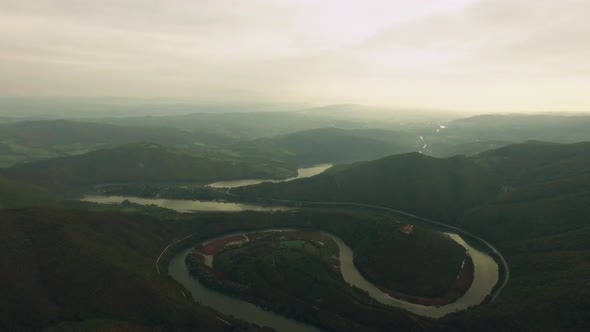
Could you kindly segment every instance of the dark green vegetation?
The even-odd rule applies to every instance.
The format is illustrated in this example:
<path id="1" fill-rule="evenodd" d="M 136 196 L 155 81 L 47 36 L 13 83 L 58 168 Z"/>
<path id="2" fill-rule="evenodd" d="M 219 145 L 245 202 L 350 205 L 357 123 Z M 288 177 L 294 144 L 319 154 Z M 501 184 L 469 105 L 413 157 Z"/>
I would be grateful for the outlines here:
<path id="1" fill-rule="evenodd" d="M 295 175 L 295 171 L 282 164 L 263 164 L 239 160 L 210 158 L 171 149 L 156 144 L 133 144 L 115 148 L 96 151 L 82 155 L 53 159 L 27 164 L 18 165 L 1 171 L 0 173 L 9 178 L 48 187 L 77 186 L 85 186 L 102 184 L 123 183 L 192 182 L 207 182 L 228 179 L 286 177 Z"/>
<path id="2" fill-rule="evenodd" d="M 565 145 L 537 142 L 529 142 L 486 152 L 469 158 L 457 157 L 442 160 L 413 154 L 390 157 L 372 162 L 355 164 L 336 168 L 317 177 L 279 184 L 265 184 L 241 190 L 241 194 L 245 195 L 304 200 L 331 201 L 350 201 L 388 206 L 456 224 L 489 240 L 503 253 L 511 267 L 511 279 L 503 293 L 494 303 L 477 308 L 456 319 L 459 324 L 471 330 L 526 329 L 534 330 L 587 329 L 590 315 L 587 281 L 590 277 L 589 252 L 587 237 L 590 224 L 590 142 Z"/>
<path id="3" fill-rule="evenodd" d="M 318 176 L 283 184 L 263 184 L 253 187 L 236 188 L 232 192 L 254 197 L 263 197 L 309 201 L 345 201 L 371 204 L 397 208 L 428 217 L 452 217 L 465 210 L 495 196 L 500 190 L 494 176 L 471 160 L 460 156 L 447 159 L 439 159 L 414 153 L 386 157 L 379 160 L 335 167 Z"/>
<path id="4" fill-rule="evenodd" d="M 400 223 L 390 215 L 383 213 L 351 210 L 339 213 L 332 209 L 322 210 L 315 209 L 297 214 L 296 223 L 290 222 L 285 225 L 310 227 L 329 231 L 341 237 L 355 251 L 355 263 L 359 269 L 369 276 L 373 276 L 378 280 L 377 284 L 387 288 L 411 295 L 430 297 L 436 297 L 443 296 L 449 288 L 457 275 L 465 255 L 464 249 L 453 241 L 441 234 L 420 227 L 411 235 L 407 235 L 400 232 Z"/>
<path id="5" fill-rule="evenodd" d="M 172 184 L 168 186 L 144 184 L 137 184 L 133 185 L 127 184 L 112 185 L 95 188 L 98 194 L 106 196 L 127 196 L 147 198 L 159 197 L 168 199 L 183 200 L 200 200 L 207 201 L 224 200 L 228 197 L 224 188 L 212 188 L 208 186 L 189 186 L 185 187 Z"/>
<path id="6" fill-rule="evenodd" d="M 70 186 L 86 191 L 92 186 L 124 182 L 131 187 L 109 186 L 110 192 L 132 192 L 142 196 L 184 197 L 188 192 L 177 185 L 243 178 L 282 178 L 294 175 L 296 167 L 316 163 L 364 160 L 410 151 L 423 152 L 386 157 L 377 161 L 337 166 L 322 176 L 287 184 L 265 185 L 231 192 L 250 195 L 240 199 L 283 198 L 323 201 L 351 201 L 388 206 L 454 224 L 487 239 L 503 253 L 511 267 L 511 280 L 496 301 L 436 322 L 411 317 L 414 328 L 484 331 L 519 330 L 589 330 L 590 230 L 590 149 L 587 143 L 564 145 L 536 142 L 508 145 L 532 139 L 566 143 L 590 139 L 590 116 L 539 116 L 505 115 L 483 116 L 450 121 L 442 119 L 401 124 L 399 119 L 368 120 L 344 114 L 340 106 L 290 113 L 256 112 L 219 114 L 218 110 L 179 105 L 128 106 L 123 99 L 105 113 L 102 100 L 66 104 L 39 99 L 21 114 L 22 104 L 2 109 L 4 115 L 24 114 L 41 117 L 48 108 L 88 119 L 92 114 L 114 118 L 92 120 L 100 123 L 0 118 L 0 167 L 23 163 L 0 171 L 0 208 L 53 207 L 44 209 L 0 211 L 1 276 L 0 330 L 59 328 L 82 329 L 162 329 L 215 330 L 223 327 L 211 312 L 197 306 L 181 295 L 179 286 L 166 278 L 154 276 L 154 261 L 163 247 L 175 239 L 197 232 L 199 238 L 243 228 L 306 226 L 326 229 L 340 235 L 358 254 L 356 265 L 374 283 L 416 294 L 436 296 L 448 285 L 448 276 L 457 269 L 456 249 L 418 229 L 415 234 L 424 250 L 414 250 L 415 243 L 398 232 L 384 232 L 383 216 L 362 212 L 357 217 L 331 212 L 210 214 L 178 215 L 164 209 L 127 204 L 110 207 L 59 201 L 50 194 Z M 385 319 L 359 312 L 349 319 L 384 330 L 409 328 L 407 315 L 397 312 Z M 160 114 L 168 110 L 185 115 L 115 118 L 123 108 L 126 114 Z M 190 192 L 191 198 L 220 198 L 223 192 L 203 190 Z M 389 269 L 397 264 L 409 269 Z M 363 223 L 342 222 L 357 218 Z M 187 114 L 202 111 L 216 114 Z M 236 107 L 224 111 L 243 111 Z"/>
<path id="7" fill-rule="evenodd" d="M 192 270 L 203 280 L 211 280 L 206 284 L 246 299 L 263 307 L 268 307 L 289 317 L 308 322 L 326 329 L 336 331 L 360 331 L 374 329 L 382 330 L 386 328 L 409 329 L 413 324 L 410 319 L 397 312 L 392 312 L 377 305 L 371 305 L 370 300 L 366 295 L 350 287 L 343 281 L 331 256 L 337 248 L 335 243 L 325 239 L 326 248 L 318 248 L 309 243 L 281 239 L 281 235 L 276 235 L 274 239 L 268 238 L 246 244 L 236 249 L 230 249 L 216 255 L 214 262 L 214 272 L 207 272 L 196 255 L 189 256 L 187 261 Z M 216 275 L 223 275 L 222 279 L 213 276 L 209 277 L 212 273 Z"/>
<path id="8" fill-rule="evenodd" d="M 58 200 L 54 197 L 45 189 L 30 185 L 13 181 L 0 177 L 0 209 L 17 208 L 33 206 L 51 207 L 59 204 Z"/>
<path id="9" fill-rule="evenodd" d="M 356 238 L 352 240 L 355 246 L 355 265 L 367 278 L 386 290 L 418 297 L 429 298 L 444 298 L 455 280 L 465 256 L 465 249 L 454 242 L 445 238 L 441 234 L 419 227 L 410 236 L 400 232 L 398 225 L 392 223 L 368 224 L 366 234 L 364 227 L 359 227 Z"/>
<path id="10" fill-rule="evenodd" d="M 0 310 L 0 330 L 42 330 L 47 328 L 81 330 L 151 330 L 224 331 L 228 327 L 218 320 L 212 311 L 194 305 L 192 300 L 184 297 L 176 284 L 169 279 L 156 274 L 154 263 L 161 250 L 173 239 L 182 236 L 194 229 L 191 224 L 160 220 L 144 215 L 101 212 L 73 211 L 60 209 L 21 209 L 0 211 L 0 272 L 2 276 Z"/>
<path id="11" fill-rule="evenodd" d="M 431 323 L 412 316 L 410 321 L 408 315 L 378 304 L 343 283 L 340 275 L 331 266 L 330 249 L 319 253 L 284 244 L 277 234 L 275 241 L 276 250 L 264 250 L 270 242 L 257 243 L 221 255 L 219 265 L 214 259 L 214 268 L 222 270 L 229 281 L 222 282 L 213 277 L 199 265 L 197 256 L 193 256 L 190 261 L 191 269 L 208 285 L 298 319 L 313 323 L 333 331 L 380 330 L 436 327 Z M 355 209 L 342 211 L 331 209 L 311 209 L 298 212 L 274 213 L 263 218 L 236 219 L 234 224 L 245 230 L 258 227 L 305 227 L 322 229 L 338 235 L 355 250 L 355 258 L 370 257 L 361 265 L 374 270 L 376 262 L 385 263 L 382 271 L 392 277 L 387 286 L 399 287 L 412 292 L 426 291 L 442 293 L 447 290 L 457 274 L 464 256 L 464 249 L 442 235 L 421 228 L 411 237 L 399 233 L 399 224 L 386 214 Z M 231 222 L 218 221 L 207 225 L 218 231 L 229 226 Z M 405 271 L 401 274 L 392 273 L 401 266 Z M 276 267 L 272 265 L 273 251 Z"/>
<path id="12" fill-rule="evenodd" d="M 221 331 L 230 328 L 216 319 L 216 314 L 197 305 L 190 297 L 185 298 L 177 284 L 164 276 L 157 276 L 155 262 L 162 249 L 174 240 L 194 233 L 193 242 L 237 229 L 257 229 L 269 227 L 320 227 L 338 232 L 360 250 L 364 239 L 357 234 L 366 219 L 373 228 L 386 222 L 383 215 L 360 212 L 345 213 L 330 210 L 274 213 L 209 213 L 181 215 L 162 209 L 132 205 L 118 206 L 104 206 L 89 204 L 74 204 L 75 209 L 33 209 L 5 210 L 0 212 L 0 272 L 4 276 L 0 288 L 3 295 L 0 305 L 0 329 L 14 330 L 63 329 L 101 329 L 160 330 Z M 358 328 L 372 326 L 382 331 L 388 326 L 397 326 L 403 329 L 433 327 L 432 323 L 375 305 L 351 306 L 336 303 L 339 309 L 346 313 L 344 321 L 356 321 Z M 165 276 L 167 262 L 174 251 L 174 247 L 160 260 L 160 267 Z M 416 269 L 429 269 L 434 273 L 447 273 L 428 266 L 417 266 Z M 382 251 L 369 251 L 365 254 L 392 256 Z M 327 317 L 327 321 L 338 324 L 340 317 Z M 240 323 L 225 317 L 231 322 L 235 331 Z M 364 298 L 363 294 L 356 294 L 353 298 Z M 31 318 L 31 311 L 40 313 Z M 430 254 L 443 256 L 439 251 Z"/>

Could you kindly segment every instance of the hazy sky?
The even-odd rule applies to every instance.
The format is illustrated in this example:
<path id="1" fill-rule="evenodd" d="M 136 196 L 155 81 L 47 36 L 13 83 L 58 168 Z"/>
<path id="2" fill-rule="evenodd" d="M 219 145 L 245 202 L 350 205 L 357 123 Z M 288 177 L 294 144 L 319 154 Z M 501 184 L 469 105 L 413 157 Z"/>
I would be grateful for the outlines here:
<path id="1" fill-rule="evenodd" d="M 513 111 L 530 110 L 590 110 L 590 0 L 191 0 L 0 0 L 0 95 L 131 96 L 141 97 L 180 96 L 204 100 L 255 100 L 324 103 L 351 103 L 452 109 Z"/>

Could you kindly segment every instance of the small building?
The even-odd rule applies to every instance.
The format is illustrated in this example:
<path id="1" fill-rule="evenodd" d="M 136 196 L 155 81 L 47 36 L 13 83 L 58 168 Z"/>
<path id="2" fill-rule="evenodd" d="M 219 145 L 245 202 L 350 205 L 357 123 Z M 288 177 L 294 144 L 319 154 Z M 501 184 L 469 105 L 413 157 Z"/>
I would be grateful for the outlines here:
<path id="1" fill-rule="evenodd" d="M 400 231 L 405 234 L 408 235 L 409 235 L 413 234 L 414 230 L 414 225 L 410 224 L 402 224 L 400 227 Z"/>

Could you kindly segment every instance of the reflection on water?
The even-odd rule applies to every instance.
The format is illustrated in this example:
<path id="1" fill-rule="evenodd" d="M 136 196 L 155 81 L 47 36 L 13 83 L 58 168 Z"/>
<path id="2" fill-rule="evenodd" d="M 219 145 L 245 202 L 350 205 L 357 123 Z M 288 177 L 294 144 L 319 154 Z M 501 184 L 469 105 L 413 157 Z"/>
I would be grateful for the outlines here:
<path id="1" fill-rule="evenodd" d="M 290 210 L 286 207 L 274 206 L 263 206 L 247 204 L 222 202 L 216 201 L 181 200 L 165 199 L 155 199 L 126 196 L 110 196 L 86 195 L 81 200 L 81 201 L 105 204 L 112 204 L 121 203 L 126 200 L 133 203 L 144 205 L 153 205 L 174 210 L 183 213 L 201 211 L 213 211 L 236 212 L 248 210 L 253 211 L 267 211 Z"/>
<path id="2" fill-rule="evenodd" d="M 341 272 L 346 282 L 368 292 L 370 296 L 381 303 L 386 305 L 404 309 L 419 315 L 436 318 L 440 318 L 447 314 L 465 309 L 482 303 L 485 299 L 492 291 L 499 279 L 498 266 L 491 256 L 474 248 L 463 240 L 458 234 L 447 234 L 450 238 L 465 248 L 471 257 L 474 264 L 474 276 L 473 283 L 464 295 L 456 301 L 442 306 L 428 306 L 420 305 L 397 299 L 382 291 L 373 284 L 365 279 L 355 267 L 353 261 L 353 254 L 352 249 L 345 244 L 339 237 L 331 236 L 340 248 Z"/>
<path id="3" fill-rule="evenodd" d="M 200 283 L 197 279 L 191 276 L 185 264 L 185 258 L 193 249 L 187 249 L 174 256 L 170 262 L 168 268 L 168 272 L 170 276 L 186 288 L 197 302 L 214 309 L 226 315 L 232 316 L 241 320 L 263 326 L 268 326 L 278 331 L 293 332 L 319 332 L 322 330 L 307 324 L 301 323 L 296 321 L 263 309 L 251 303 L 228 296 L 217 291 L 206 287 Z"/>
<path id="4" fill-rule="evenodd" d="M 311 167 L 298 169 L 298 176 L 281 180 L 257 179 L 250 179 L 230 181 L 223 181 L 212 183 L 207 185 L 216 188 L 232 188 L 250 185 L 253 185 L 265 182 L 270 182 L 274 183 L 292 181 L 292 180 L 310 177 L 317 175 L 323 172 L 334 165 L 331 164 L 322 164 Z"/>
<path id="5" fill-rule="evenodd" d="M 472 285 L 463 297 L 452 303 L 442 306 L 423 306 L 396 299 L 383 292 L 363 277 L 353 264 L 353 251 L 344 241 L 334 234 L 322 232 L 333 239 L 339 247 L 340 269 L 344 280 L 348 283 L 368 292 L 371 297 L 383 304 L 402 309 L 424 316 L 438 318 L 450 313 L 480 304 L 491 291 L 498 280 L 498 267 L 495 261 L 488 255 L 474 248 L 463 240 L 459 235 L 447 233 L 449 237 L 465 248 L 471 256 L 474 263 L 474 279 Z M 185 263 L 185 258 L 192 249 L 187 249 L 175 255 L 172 259 L 168 269 L 170 276 L 188 289 L 196 300 L 203 304 L 221 312 L 252 323 L 269 326 L 281 331 L 319 331 L 315 328 L 270 312 L 245 301 L 234 298 L 204 286 L 195 278 L 190 275 Z M 253 231 L 249 232 L 237 232 L 216 237 L 203 242 L 203 244 L 230 236 L 253 233 L 261 231 Z M 273 231 L 291 231 L 294 229 L 277 229 Z"/>

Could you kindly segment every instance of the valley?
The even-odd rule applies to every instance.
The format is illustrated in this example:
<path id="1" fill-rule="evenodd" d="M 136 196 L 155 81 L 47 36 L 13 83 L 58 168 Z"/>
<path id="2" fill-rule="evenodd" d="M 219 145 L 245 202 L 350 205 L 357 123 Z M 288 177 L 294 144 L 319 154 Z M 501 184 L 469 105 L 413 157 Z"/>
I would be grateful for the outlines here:
<path id="1" fill-rule="evenodd" d="M 175 1 L 153 0 L 0 0 L 0 332 L 590 332 L 590 0 L 433 0 L 421 1 L 255 0 Z"/>
<path id="2" fill-rule="evenodd" d="M 487 150 L 488 143 L 465 145 L 466 135 L 450 143 L 448 151 L 474 147 L 473 154 L 440 158 L 421 153 L 424 140 L 435 155 L 437 144 L 427 135 L 417 135 L 424 127 L 397 129 L 315 129 L 239 141 L 193 144 L 194 136 L 155 143 L 134 142 L 139 136 L 100 144 L 94 135 L 86 141 L 97 145 L 89 151 L 62 156 L 35 158 L 0 169 L 0 206 L 5 226 L 7 248 L 15 249 L 16 239 L 32 239 L 18 244 L 20 255 L 38 256 L 40 248 L 61 235 L 63 248 L 47 249 L 47 260 L 31 261 L 17 270 L 9 263 L 17 252 L 7 251 L 2 269 L 11 276 L 4 290 L 15 306 L 1 306 L 2 313 L 15 317 L 4 328 L 131 328 L 141 330 L 155 326 L 163 330 L 179 324 L 189 329 L 198 327 L 213 331 L 227 329 L 297 331 L 378 331 L 392 328 L 424 330 L 483 331 L 503 320 L 510 326 L 543 328 L 561 326 L 562 316 L 574 326 L 584 326 L 583 298 L 575 298 L 570 304 L 559 300 L 575 289 L 584 295 L 586 236 L 588 144 L 529 141 Z M 157 305 L 151 310 L 132 301 L 126 306 L 111 307 L 118 295 L 102 285 L 95 291 L 107 298 L 81 306 L 81 297 L 90 296 L 76 276 L 65 277 L 52 271 L 63 265 L 66 273 L 103 266 L 110 284 L 134 281 Z M 22 306 L 48 306 L 51 300 L 73 305 L 67 308 L 57 304 L 44 316 L 30 323 L 17 314 Z M 43 291 L 17 299 L 17 291 L 62 286 L 57 280 L 67 280 L 75 297 L 61 298 Z M 29 147 L 41 147 L 43 137 L 30 134 L 48 124 L 40 123 L 23 127 L 29 135 L 4 139 Z M 221 246 L 205 259 L 194 252 L 213 239 L 224 242 L 227 237 L 239 242 L 230 248 Z M 548 308 L 552 311 L 537 323 L 532 318 Z M 60 141 L 75 141 L 80 134 L 69 132 Z M 451 123 L 438 131 L 447 135 L 456 126 Z M 79 254 L 62 256 L 64 251 L 83 249 Z M 148 238 L 154 242 L 149 252 L 143 249 Z M 36 276 L 17 283 L 15 277 L 26 275 Z M 112 132 L 112 138 L 128 130 L 122 127 Z M 114 258 L 119 254 L 131 259 L 126 263 Z M 130 306 L 136 306 L 134 318 L 129 318 Z M 88 136 L 90 125 L 84 125 L 84 135 Z M 137 133 L 154 129 L 144 128 L 131 131 Z M 567 282 L 557 277 L 568 274 Z M 156 312 L 157 321 L 148 317 Z M 67 129 L 69 123 L 56 124 Z"/>

